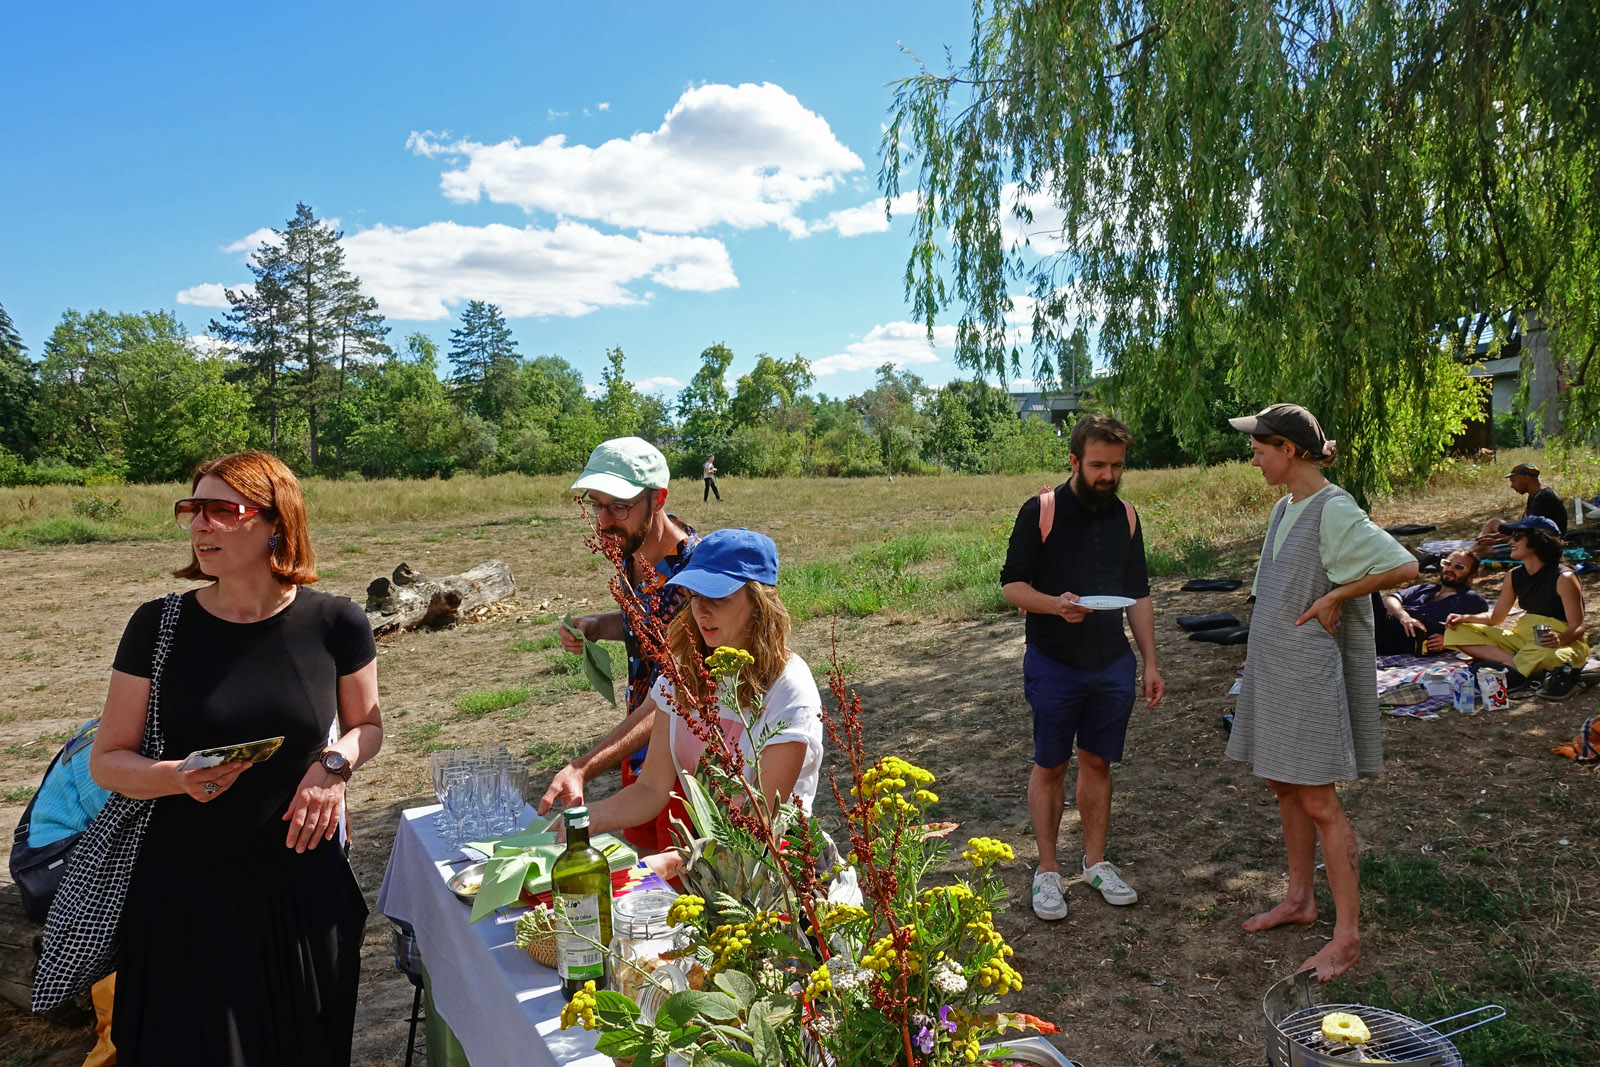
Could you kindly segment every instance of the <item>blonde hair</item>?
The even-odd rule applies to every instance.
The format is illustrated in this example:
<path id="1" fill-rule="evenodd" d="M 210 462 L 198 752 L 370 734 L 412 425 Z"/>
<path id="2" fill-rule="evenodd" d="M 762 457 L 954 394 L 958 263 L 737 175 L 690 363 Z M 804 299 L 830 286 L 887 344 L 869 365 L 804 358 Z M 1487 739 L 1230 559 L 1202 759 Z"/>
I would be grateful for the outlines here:
<path id="1" fill-rule="evenodd" d="M 1295 449 L 1295 459 L 1312 463 L 1323 468 L 1332 467 L 1335 458 L 1331 447 L 1326 455 L 1318 455 L 1292 441 L 1284 436 L 1276 434 L 1252 434 L 1253 439 L 1271 448 L 1276 448 L 1286 443 L 1293 445 Z"/>
<path id="2" fill-rule="evenodd" d="M 752 609 L 746 632 L 747 648 L 754 658 L 753 667 L 740 673 L 738 696 L 740 707 L 750 708 L 758 695 L 764 695 L 783 672 L 788 658 L 787 640 L 791 626 L 790 617 L 775 588 L 753 580 L 731 595 L 745 595 L 751 599 Z M 692 595 L 669 625 L 668 646 L 683 675 L 683 684 L 696 702 L 705 699 L 706 688 L 699 670 L 704 660 L 713 650 L 706 645 L 692 617 Z"/>

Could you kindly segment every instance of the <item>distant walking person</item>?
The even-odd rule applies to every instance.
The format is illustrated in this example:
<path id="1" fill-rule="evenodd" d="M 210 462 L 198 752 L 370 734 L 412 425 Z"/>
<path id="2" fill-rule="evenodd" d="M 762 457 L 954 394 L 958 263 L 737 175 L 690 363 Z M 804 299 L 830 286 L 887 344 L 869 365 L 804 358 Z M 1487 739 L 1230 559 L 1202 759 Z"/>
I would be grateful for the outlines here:
<path id="1" fill-rule="evenodd" d="M 715 494 L 720 503 L 721 497 L 715 479 L 717 469 L 714 464 L 715 454 L 709 454 L 703 464 L 703 478 L 704 482 L 703 503 L 707 502 L 711 494 Z"/>
<path id="2" fill-rule="evenodd" d="M 1314 969 L 1322 982 L 1348 970 L 1359 958 L 1359 844 L 1338 796 L 1335 784 L 1382 771 L 1380 715 L 1375 673 L 1374 614 L 1369 594 L 1414 579 L 1419 562 L 1365 514 L 1347 491 L 1328 482 L 1321 470 L 1333 462 L 1335 448 L 1311 412 L 1294 404 L 1275 404 L 1253 416 L 1230 419 L 1231 426 L 1252 436 L 1253 464 L 1268 483 L 1289 489 L 1273 508 L 1253 587 L 1257 601 L 1251 621 L 1244 675 L 1226 752 L 1229 758 L 1251 764 L 1254 775 L 1266 779 L 1278 802 L 1288 861 L 1288 888 L 1282 903 L 1243 922 L 1251 933 L 1287 924 L 1309 925 L 1316 920 L 1315 853 L 1318 839 L 1336 913 L 1333 940 L 1295 970 Z"/>
<path id="3" fill-rule="evenodd" d="M 1004 599 L 1025 612 L 1024 693 L 1032 710 L 1035 753 L 1027 795 L 1040 858 L 1032 887 L 1033 909 L 1041 919 L 1058 920 L 1067 915 L 1057 858 L 1057 843 L 1065 799 L 1065 774 L 1074 749 L 1079 759 L 1076 794 L 1084 841 L 1083 881 L 1113 905 L 1132 905 L 1139 897 L 1105 856 L 1112 786 L 1110 765 L 1120 761 L 1136 694 L 1136 664 L 1123 630 L 1121 609 L 1113 604 L 1121 597 L 1144 665 L 1143 695 L 1150 708 L 1159 703 L 1166 687 L 1156 664 L 1154 625 L 1142 531 L 1134 509 L 1116 496 L 1132 434 L 1120 421 L 1096 413 L 1078 420 L 1070 436 L 1069 481 L 1024 503 L 1016 519 L 1001 576 Z M 1080 601 L 1109 594 L 1112 601 L 1092 610 Z"/>

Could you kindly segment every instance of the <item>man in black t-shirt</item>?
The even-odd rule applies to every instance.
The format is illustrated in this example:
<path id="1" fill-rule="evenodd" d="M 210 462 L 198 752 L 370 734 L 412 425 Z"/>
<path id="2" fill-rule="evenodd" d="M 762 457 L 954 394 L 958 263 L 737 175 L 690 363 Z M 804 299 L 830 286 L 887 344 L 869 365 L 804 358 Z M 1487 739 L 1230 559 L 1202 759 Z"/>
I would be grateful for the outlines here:
<path id="1" fill-rule="evenodd" d="M 1000 579 L 1006 600 L 1025 612 L 1024 694 L 1032 710 L 1035 753 L 1028 798 L 1040 859 L 1033 881 L 1033 908 L 1040 918 L 1056 921 L 1066 915 L 1056 848 L 1065 798 L 1065 772 L 1075 749 L 1079 763 L 1076 796 L 1084 838 L 1083 880 L 1112 904 L 1133 904 L 1139 897 L 1104 856 L 1111 795 L 1111 765 L 1120 761 L 1136 690 L 1135 659 L 1124 634 L 1120 606 L 1085 607 L 1084 598 L 1111 598 L 1124 604 L 1144 666 L 1143 693 L 1149 707 L 1159 703 L 1165 687 L 1156 663 L 1153 619 L 1142 530 L 1134 510 L 1116 495 L 1132 434 L 1121 422 L 1095 413 L 1076 422 L 1070 441 L 1071 478 L 1060 486 L 1026 502 L 1017 516 Z"/>
<path id="2" fill-rule="evenodd" d="M 1551 488 L 1542 486 L 1540 480 L 1540 468 L 1531 464 L 1517 464 L 1506 477 L 1513 492 L 1527 496 L 1522 518 L 1538 515 L 1550 519 L 1557 527 L 1561 536 L 1565 536 L 1567 529 L 1567 515 L 1563 499 Z M 1480 558 L 1489 556 L 1494 548 L 1506 544 L 1506 537 L 1499 532 L 1504 519 L 1491 518 L 1485 524 L 1474 547 L 1475 552 Z M 1508 553 L 1501 551 L 1495 555 L 1506 557 Z"/>

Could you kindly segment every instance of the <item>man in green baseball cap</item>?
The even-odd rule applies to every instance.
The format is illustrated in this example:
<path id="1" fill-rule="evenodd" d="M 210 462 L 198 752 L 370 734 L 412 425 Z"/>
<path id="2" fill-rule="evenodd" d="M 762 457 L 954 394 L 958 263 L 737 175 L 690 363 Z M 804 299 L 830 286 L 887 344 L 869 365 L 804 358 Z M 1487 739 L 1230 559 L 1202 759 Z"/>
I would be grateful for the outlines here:
<path id="1" fill-rule="evenodd" d="M 637 591 L 652 568 L 667 580 L 687 565 L 699 538 L 694 529 L 666 511 L 670 473 L 666 459 L 656 447 L 637 436 L 606 440 L 594 449 L 574 486 L 600 537 L 612 540 L 622 551 L 627 585 Z M 621 767 L 623 786 L 632 781 L 644 757 L 653 722 L 651 705 L 639 710 L 660 671 L 647 660 L 621 611 L 574 618 L 575 625 L 590 640 L 623 640 L 628 654 L 626 718 L 596 745 L 557 772 L 537 807 L 542 815 L 554 804 L 569 806 L 583 804 L 585 783 L 613 767 Z M 642 855 L 659 852 L 672 844 L 664 813 L 658 821 L 629 829 L 624 834 Z M 688 597 L 680 586 L 664 586 L 654 596 L 645 598 L 646 609 L 665 627 Z M 584 643 L 564 627 L 557 627 L 564 650 L 582 655 Z"/>

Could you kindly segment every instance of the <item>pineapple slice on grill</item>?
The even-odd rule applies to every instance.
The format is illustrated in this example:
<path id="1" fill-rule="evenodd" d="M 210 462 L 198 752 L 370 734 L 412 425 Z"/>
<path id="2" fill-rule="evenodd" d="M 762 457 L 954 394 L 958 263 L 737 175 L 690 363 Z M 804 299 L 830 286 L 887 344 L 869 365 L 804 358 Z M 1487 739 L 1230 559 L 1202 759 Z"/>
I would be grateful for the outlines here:
<path id="1" fill-rule="evenodd" d="M 1335 1011 L 1324 1015 L 1321 1021 L 1321 1032 L 1324 1038 L 1331 1041 L 1349 1044 L 1360 1044 L 1369 1041 L 1371 1036 L 1368 1026 L 1356 1015 L 1346 1012 Z"/>

